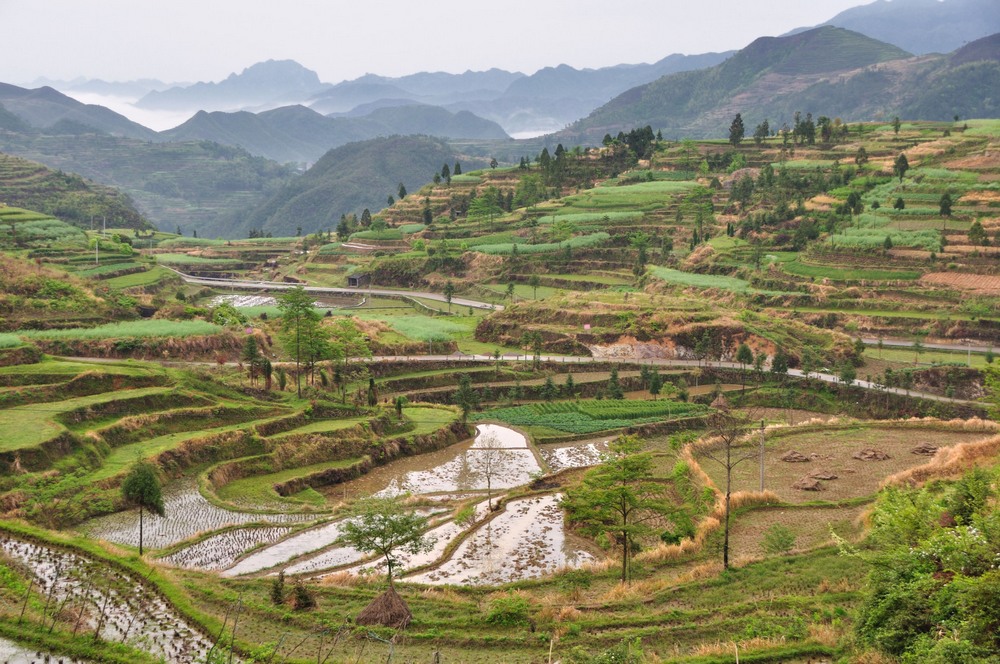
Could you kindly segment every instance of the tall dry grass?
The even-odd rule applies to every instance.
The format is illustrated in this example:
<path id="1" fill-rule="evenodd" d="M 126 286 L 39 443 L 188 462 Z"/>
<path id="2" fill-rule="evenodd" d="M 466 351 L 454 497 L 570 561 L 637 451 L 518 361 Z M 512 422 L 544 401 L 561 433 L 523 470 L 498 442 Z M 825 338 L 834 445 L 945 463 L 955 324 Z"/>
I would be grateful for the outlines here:
<path id="1" fill-rule="evenodd" d="M 693 647 L 690 654 L 696 656 L 706 657 L 711 656 L 732 656 L 745 651 L 763 650 L 776 648 L 785 645 L 786 641 L 784 637 L 756 637 L 737 641 L 720 641 L 713 643 L 702 643 Z"/>
<path id="2" fill-rule="evenodd" d="M 359 574 L 346 571 L 340 571 L 327 574 L 322 576 L 319 580 L 319 585 L 327 587 L 353 587 L 367 585 L 373 582 L 373 575 L 367 574 Z M 377 577 L 381 581 L 381 574 Z"/>
<path id="3" fill-rule="evenodd" d="M 995 463 L 997 455 L 1000 451 L 1000 435 L 981 440 L 964 443 L 940 449 L 928 463 L 905 470 L 888 477 L 883 481 L 882 486 L 918 485 L 933 479 L 943 479 L 955 477 L 977 466 Z"/>

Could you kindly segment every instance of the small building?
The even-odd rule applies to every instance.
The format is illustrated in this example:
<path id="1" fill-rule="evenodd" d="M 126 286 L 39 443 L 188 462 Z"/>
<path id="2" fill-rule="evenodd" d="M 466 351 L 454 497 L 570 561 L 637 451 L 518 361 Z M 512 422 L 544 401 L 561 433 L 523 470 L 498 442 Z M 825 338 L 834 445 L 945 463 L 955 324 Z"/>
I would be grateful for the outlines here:
<path id="1" fill-rule="evenodd" d="M 347 283 L 348 287 L 357 288 L 369 285 L 371 281 L 370 274 L 366 273 L 359 273 L 348 276 Z"/>

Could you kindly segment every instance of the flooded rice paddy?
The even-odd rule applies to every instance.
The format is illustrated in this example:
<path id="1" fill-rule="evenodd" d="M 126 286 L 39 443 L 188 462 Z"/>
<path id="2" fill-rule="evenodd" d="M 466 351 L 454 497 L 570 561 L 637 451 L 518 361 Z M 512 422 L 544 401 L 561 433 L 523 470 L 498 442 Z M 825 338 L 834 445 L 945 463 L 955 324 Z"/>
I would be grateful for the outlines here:
<path id="1" fill-rule="evenodd" d="M 130 573 L 111 568 L 106 564 L 78 554 L 15 538 L 2 534 L 0 538 L 0 551 L 33 573 L 37 590 L 51 598 L 61 615 L 75 616 L 73 625 L 84 633 L 97 633 L 106 641 L 123 642 L 170 662 L 191 662 L 203 658 L 211 646 L 210 641 L 183 618 L 161 597 Z"/>
<path id="2" fill-rule="evenodd" d="M 579 441 L 541 446 L 539 452 L 545 462 L 553 472 L 569 468 L 575 468 L 592 466 L 601 462 L 602 455 L 608 452 L 609 439 L 597 439 L 599 440 Z"/>
<path id="3" fill-rule="evenodd" d="M 481 526 L 460 544 L 451 558 L 435 569 L 405 579 L 409 581 L 432 584 L 454 584 L 487 585 L 539 577 L 565 567 L 574 567 L 596 559 L 591 553 L 567 537 L 563 515 L 558 502 L 561 497 L 557 494 L 532 497 L 510 502 L 501 514 Z"/>
<path id="4" fill-rule="evenodd" d="M 398 554 L 398 569 L 413 574 L 406 579 L 431 584 L 493 584 L 540 576 L 567 566 L 576 566 L 596 558 L 593 552 L 567 534 L 557 495 L 543 495 L 509 501 L 495 513 L 487 507 L 487 483 L 493 506 L 507 490 L 527 484 L 542 471 L 597 464 L 608 441 L 597 439 L 555 445 L 536 451 L 524 435 L 510 428 L 492 424 L 478 425 L 476 438 L 438 451 L 394 461 L 362 477 L 325 490 L 331 499 L 372 495 L 391 496 L 409 493 L 434 502 L 435 507 L 422 512 L 431 519 L 429 550 L 418 554 Z M 384 560 L 370 558 L 352 547 L 337 545 L 344 519 L 296 530 L 315 516 L 300 514 L 263 514 L 231 511 L 215 506 L 199 494 L 196 479 L 184 479 L 169 484 L 164 491 L 166 518 L 145 515 L 144 544 L 152 549 L 168 547 L 202 533 L 221 531 L 162 558 L 167 564 L 214 571 L 228 577 L 285 572 L 289 574 L 316 576 L 332 571 L 384 574 Z M 133 511 L 94 519 L 81 528 L 86 534 L 127 545 L 138 545 L 138 515 Z M 473 501 L 472 517 L 462 523 L 455 522 L 456 509 Z M 496 468 L 488 471 L 484 462 L 491 454 Z"/>
<path id="5" fill-rule="evenodd" d="M 256 528 L 240 528 L 213 535 L 201 541 L 162 558 L 164 562 L 181 567 L 208 570 L 221 570 L 232 566 L 243 553 L 261 545 L 273 543 L 291 532 L 291 527 L 258 527 Z"/>
<path id="6" fill-rule="evenodd" d="M 276 524 L 302 523 L 316 517 L 300 514 L 266 514 L 232 511 L 215 506 L 200 494 L 196 478 L 185 478 L 170 483 L 164 488 L 163 495 L 166 517 L 161 517 L 145 513 L 143 517 L 143 545 L 151 549 L 165 548 L 201 533 L 218 530 L 229 526 L 260 522 Z M 135 547 L 139 545 L 139 510 L 130 510 L 88 520 L 79 529 L 88 536 Z"/>
<path id="7" fill-rule="evenodd" d="M 266 307 L 274 307 L 278 304 L 277 297 L 266 295 L 232 294 L 214 296 L 208 303 L 208 307 L 216 307 L 226 302 L 237 308 Z M 332 309 L 337 308 L 355 307 L 361 304 L 359 297 L 352 297 L 348 295 L 341 297 L 328 294 L 319 298 L 313 303 L 315 307 Z"/>
<path id="8" fill-rule="evenodd" d="M 223 576 L 236 576 L 260 572 L 330 546 L 340 537 L 343 521 L 338 521 L 307 530 L 257 551 L 242 559 L 239 563 L 223 572 Z M 351 550 L 356 555 L 355 560 L 361 557 L 361 553 Z M 353 559 L 349 559 L 339 564 L 343 564 Z"/>
<path id="9" fill-rule="evenodd" d="M 418 495 L 487 490 L 487 477 L 483 464 L 489 449 L 496 448 L 503 449 L 500 461 L 489 479 L 492 490 L 508 489 L 527 484 L 542 468 L 526 438 L 518 432 L 502 426 L 486 424 L 477 426 L 477 436 L 474 442 L 461 443 L 444 449 L 413 457 L 402 458 L 372 471 L 363 477 L 328 489 L 326 495 L 338 498 L 348 496 L 357 497 L 370 495 L 389 496 L 407 493 Z"/>
<path id="10" fill-rule="evenodd" d="M 20 645 L 12 641 L 0 638 L 0 660 L 6 664 L 85 664 L 86 660 L 81 660 L 58 656 L 42 650 Z"/>

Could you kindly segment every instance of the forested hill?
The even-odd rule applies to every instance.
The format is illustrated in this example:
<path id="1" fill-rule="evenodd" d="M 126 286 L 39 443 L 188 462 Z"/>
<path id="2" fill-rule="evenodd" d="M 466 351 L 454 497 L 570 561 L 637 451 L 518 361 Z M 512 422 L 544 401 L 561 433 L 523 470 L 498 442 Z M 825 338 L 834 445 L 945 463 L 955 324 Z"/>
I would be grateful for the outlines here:
<path id="1" fill-rule="evenodd" d="M 253 228 L 276 235 L 293 235 L 299 227 L 308 232 L 334 228 L 342 214 L 359 213 L 368 207 L 373 213 L 385 206 L 389 195 L 398 195 L 398 185 L 402 182 L 409 191 L 416 191 L 446 164 L 451 165 L 458 159 L 469 169 L 486 165 L 481 161 L 462 158 L 442 140 L 425 136 L 394 136 L 354 143 L 331 150 L 303 175 L 293 180 L 264 203 L 238 227 L 228 230 L 230 236 L 244 236 Z"/>
<path id="2" fill-rule="evenodd" d="M 789 36 L 759 39 L 717 67 L 665 77 L 628 91 L 559 134 L 563 142 L 587 142 L 636 126 L 649 125 L 670 137 L 708 137 L 721 135 L 736 111 L 753 124 L 767 118 L 773 128 L 791 122 L 796 111 L 817 113 L 850 121 L 900 117 L 934 120 L 950 119 L 955 113 L 963 117 L 993 117 L 1000 113 L 1000 99 L 982 92 L 1000 86 L 1000 65 L 993 50 L 977 49 L 988 59 L 965 62 L 942 56 L 913 57 L 898 48 L 843 29 L 826 26 Z"/>
<path id="3" fill-rule="evenodd" d="M 116 228 L 152 229 L 149 221 L 138 211 L 130 197 L 113 188 L 91 182 L 77 175 L 53 170 L 35 162 L 0 153 L 0 205 L 31 209 L 83 228 L 88 227 L 94 218 L 99 222 L 105 218 L 109 226 L 113 223 Z"/>

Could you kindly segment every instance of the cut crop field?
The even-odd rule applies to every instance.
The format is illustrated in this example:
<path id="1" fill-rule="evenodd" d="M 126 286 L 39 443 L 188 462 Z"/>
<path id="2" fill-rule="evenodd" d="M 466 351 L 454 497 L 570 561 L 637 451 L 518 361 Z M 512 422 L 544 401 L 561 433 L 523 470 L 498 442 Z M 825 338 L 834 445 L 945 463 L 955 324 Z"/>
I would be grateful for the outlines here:
<path id="1" fill-rule="evenodd" d="M 834 502 L 872 496 L 887 476 L 927 462 L 929 457 L 912 453 L 917 444 L 926 443 L 941 447 L 983 439 L 989 434 L 904 426 L 888 428 L 860 426 L 835 426 L 770 438 L 766 444 L 765 465 L 765 488 L 777 494 L 783 501 L 794 504 L 815 501 Z M 759 468 L 755 459 L 736 466 L 733 472 L 733 491 L 756 491 L 759 483 Z M 821 491 L 798 490 L 792 487 L 801 479 L 817 473 L 836 475 L 837 479 L 820 480 Z M 699 464 L 718 486 L 725 486 L 722 467 L 708 459 L 702 459 Z M 883 460 L 859 460 L 852 456 L 870 447 L 883 452 L 890 458 Z M 790 462 L 781 460 L 788 452 L 797 452 L 808 458 L 808 462 Z M 756 445 L 753 450 L 742 448 L 742 453 L 756 455 Z"/>
<path id="2" fill-rule="evenodd" d="M 925 275 L 921 278 L 921 282 L 936 285 L 944 286 L 963 290 L 981 292 L 985 294 L 1000 294 L 1000 276 L 995 276 L 976 274 L 944 272 L 934 272 Z"/>
<path id="3" fill-rule="evenodd" d="M 794 539 L 787 553 L 800 553 L 823 546 L 831 546 L 835 544 L 832 533 L 848 541 L 854 541 L 861 532 L 861 518 L 868 505 L 847 507 L 798 507 L 784 506 L 760 509 L 740 513 L 736 516 L 731 532 L 731 554 L 737 561 L 763 558 L 769 554 L 764 545 L 765 536 L 769 530 L 777 526 L 785 528 L 791 533 Z"/>

